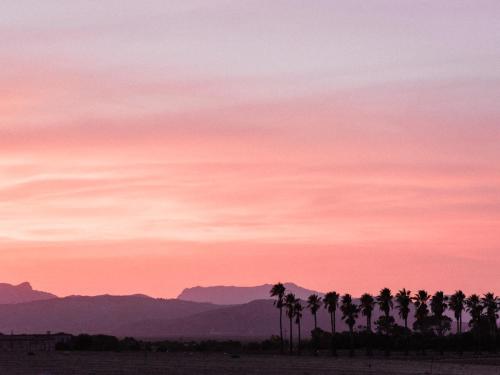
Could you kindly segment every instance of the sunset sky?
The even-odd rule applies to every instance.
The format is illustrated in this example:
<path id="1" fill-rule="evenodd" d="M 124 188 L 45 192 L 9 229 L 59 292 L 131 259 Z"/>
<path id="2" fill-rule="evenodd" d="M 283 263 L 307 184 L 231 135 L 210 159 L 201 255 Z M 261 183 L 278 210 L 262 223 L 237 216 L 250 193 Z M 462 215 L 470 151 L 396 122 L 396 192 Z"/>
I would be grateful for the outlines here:
<path id="1" fill-rule="evenodd" d="M 200 285 L 254 285 L 281 280 L 324 291 L 332 289 L 357 295 L 385 287 L 500 292 L 500 2 L 496 0 L 376 0 L 316 0 L 148 0 L 2 0 L 0 16 L 0 283 L 30 281 L 35 288 L 63 294 L 142 293 L 160 297 L 174 297 L 185 287 Z"/>

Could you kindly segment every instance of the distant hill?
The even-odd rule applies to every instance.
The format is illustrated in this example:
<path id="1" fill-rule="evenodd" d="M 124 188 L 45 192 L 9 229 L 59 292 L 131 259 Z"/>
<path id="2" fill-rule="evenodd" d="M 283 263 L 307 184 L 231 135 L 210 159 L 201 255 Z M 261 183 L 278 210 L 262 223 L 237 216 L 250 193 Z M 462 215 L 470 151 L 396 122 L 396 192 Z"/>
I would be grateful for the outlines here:
<path id="1" fill-rule="evenodd" d="M 244 304 L 255 300 L 266 299 L 271 299 L 269 292 L 273 284 L 265 284 L 263 285 L 250 287 L 228 286 L 217 286 L 203 287 L 199 286 L 191 288 L 184 289 L 177 299 L 198 302 L 205 302 L 224 305 Z M 323 293 L 303 288 L 293 283 L 283 283 L 288 291 L 294 293 L 297 297 L 305 300 L 310 294 L 316 293 L 323 297 Z"/>
<path id="2" fill-rule="evenodd" d="M 0 283 L 0 304 L 12 304 L 51 299 L 57 298 L 57 296 L 53 294 L 41 291 L 34 290 L 29 282 L 25 282 L 18 285 L 13 285 L 6 283 Z"/>
<path id="3" fill-rule="evenodd" d="M 174 319 L 184 317 L 217 308 L 217 305 L 197 303 L 172 299 L 156 299 L 142 295 L 126 296 L 114 296 L 105 295 L 92 297 L 75 296 L 16 304 L 0 305 L 0 333 L 44 333 L 48 331 L 57 332 L 61 331 L 74 334 L 83 333 L 95 334 L 99 333 L 110 334 L 114 333 L 128 335 L 127 331 L 116 331 L 120 327 L 144 319 Z"/>

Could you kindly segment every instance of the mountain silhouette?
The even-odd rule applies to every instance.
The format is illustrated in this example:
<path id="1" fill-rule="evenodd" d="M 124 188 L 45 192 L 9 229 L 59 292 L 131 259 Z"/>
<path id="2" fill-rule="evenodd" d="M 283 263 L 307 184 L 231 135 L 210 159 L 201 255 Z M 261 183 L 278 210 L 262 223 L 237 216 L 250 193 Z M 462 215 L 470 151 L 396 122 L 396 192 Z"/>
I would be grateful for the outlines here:
<path id="1" fill-rule="evenodd" d="M 271 284 L 265 284 L 263 285 L 250 287 L 228 286 L 215 286 L 203 287 L 199 286 L 191 288 L 184 289 L 177 299 L 197 302 L 205 302 L 223 305 L 227 305 L 242 304 L 261 299 L 271 299 L 269 292 L 272 286 Z M 293 283 L 283 283 L 288 291 L 294 293 L 296 297 L 305 301 L 310 294 L 317 294 L 323 297 L 323 293 L 301 287 Z"/>
<path id="2" fill-rule="evenodd" d="M 0 333 L 43 333 L 47 331 L 77 334 L 81 333 L 98 334 L 96 333 L 110 334 L 115 333 L 118 327 L 144 319 L 158 319 L 167 317 L 173 319 L 187 316 L 216 308 L 216 305 L 190 302 L 173 299 L 157 299 L 141 295 L 125 296 L 114 296 L 105 295 L 92 297 L 82 296 L 75 296 L 16 304 L 0 305 Z M 121 332 L 126 335 L 127 331 Z"/>
<path id="3" fill-rule="evenodd" d="M 36 297 L 45 299 L 27 302 L 0 304 L 0 333 L 44 333 L 48 331 L 69 333 L 108 334 L 119 336 L 133 336 L 139 338 L 226 338 L 238 339 L 253 338 L 265 338 L 279 334 L 279 311 L 268 296 L 270 285 L 251 287 L 214 287 L 186 289 L 179 297 L 208 299 L 225 303 L 221 304 L 190 301 L 183 299 L 169 299 L 153 298 L 142 294 L 123 296 L 102 295 L 98 296 L 72 296 L 59 298 L 49 293 L 33 291 L 28 282 L 17 286 L 0 283 L 0 290 L 22 290 L 26 299 L 33 293 Z M 315 325 L 310 310 L 305 309 L 301 323 L 304 337 L 308 335 Z M 323 305 L 317 313 L 318 327 L 329 332 L 330 326 L 330 317 Z M 305 289 L 291 283 L 286 283 L 287 290 L 293 291 L 302 298 L 304 306 L 307 295 L 316 292 Z M 337 315 L 337 328 L 339 332 L 347 329 L 339 311 Z M 365 319 L 361 315 L 356 322 L 355 329 L 364 329 Z M 262 298 L 243 303 L 234 303 L 240 300 L 247 300 L 260 293 L 265 294 Z M 414 306 L 410 305 L 409 326 L 414 323 Z M 381 315 L 380 309 L 376 306 L 372 319 L 374 323 Z M 391 312 L 398 324 L 403 324 L 395 309 Z M 464 314 L 464 322 L 468 322 L 470 315 Z M 354 303 L 359 304 L 359 299 L 353 299 Z M 4 300 L 20 301 L 12 298 Z M 285 335 L 288 327 L 285 323 Z"/>
<path id="4" fill-rule="evenodd" d="M 53 294 L 41 291 L 34 290 L 29 282 L 24 282 L 18 285 L 13 285 L 6 283 L 0 283 L 0 304 L 14 304 L 35 301 L 53 299 L 58 297 Z"/>

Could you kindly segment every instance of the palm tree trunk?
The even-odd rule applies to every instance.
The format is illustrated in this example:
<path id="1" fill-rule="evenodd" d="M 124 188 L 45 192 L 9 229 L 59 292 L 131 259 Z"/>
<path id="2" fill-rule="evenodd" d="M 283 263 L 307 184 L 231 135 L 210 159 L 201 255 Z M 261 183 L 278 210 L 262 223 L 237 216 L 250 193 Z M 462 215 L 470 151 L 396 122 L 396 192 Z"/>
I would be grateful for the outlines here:
<path id="1" fill-rule="evenodd" d="M 354 356 L 354 342 L 353 327 L 351 326 L 349 327 L 350 335 L 350 348 L 349 355 L 350 357 Z"/>
<path id="2" fill-rule="evenodd" d="M 282 319 L 283 313 L 282 315 L 283 309 L 284 308 L 280 307 L 280 336 L 281 354 L 285 353 L 284 352 L 284 348 L 283 331 L 283 326 Z"/>
<path id="3" fill-rule="evenodd" d="M 462 315 L 460 312 L 459 319 L 459 334 L 458 338 L 459 342 L 458 341 L 459 349 L 459 355 L 462 356 L 463 354 L 463 348 L 462 325 Z"/>
<path id="4" fill-rule="evenodd" d="M 496 320 L 495 318 L 492 322 L 492 350 L 495 354 L 497 351 L 497 344 L 496 340 L 497 332 L 497 327 Z"/>
<path id="5" fill-rule="evenodd" d="M 312 314 L 314 315 L 314 328 L 316 331 L 317 327 L 317 315 L 316 313 Z"/>
<path id="6" fill-rule="evenodd" d="M 372 355 L 371 340 L 372 340 L 371 321 L 371 315 L 367 315 L 367 355 L 370 356 Z"/>
<path id="7" fill-rule="evenodd" d="M 386 333 L 386 340 L 385 351 L 385 355 L 388 356 L 390 355 L 389 344 L 390 344 L 389 329 L 389 314 L 385 313 L 386 321 L 385 323 L 386 325 L 385 329 Z"/>
<path id="8" fill-rule="evenodd" d="M 335 338 L 336 328 L 335 315 L 333 311 L 330 313 L 331 319 L 331 330 L 332 334 L 331 341 L 331 345 L 332 355 L 335 356 L 337 355 L 336 351 Z"/>
<path id="9" fill-rule="evenodd" d="M 290 337 L 289 350 L 290 356 L 293 352 L 293 335 L 292 328 L 293 330 L 292 318 L 290 318 Z"/>
<path id="10" fill-rule="evenodd" d="M 405 355 L 408 355 L 409 338 L 408 331 L 408 319 L 405 315 L 404 321 L 405 327 Z"/>
<path id="11" fill-rule="evenodd" d="M 301 324 L 299 319 L 298 324 L 298 353 L 300 356 L 301 352 Z"/>

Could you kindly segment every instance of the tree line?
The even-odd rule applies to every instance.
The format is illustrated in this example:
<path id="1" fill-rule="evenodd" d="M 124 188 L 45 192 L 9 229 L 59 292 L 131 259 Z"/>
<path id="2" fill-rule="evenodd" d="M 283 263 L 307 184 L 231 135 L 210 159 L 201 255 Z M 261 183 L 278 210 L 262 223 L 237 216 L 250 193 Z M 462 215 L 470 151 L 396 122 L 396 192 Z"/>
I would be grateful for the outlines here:
<path id="1" fill-rule="evenodd" d="M 460 289 L 448 297 L 443 291 L 438 291 L 432 295 L 422 289 L 413 294 L 409 290 L 401 289 L 394 296 L 389 288 L 384 288 L 376 295 L 364 293 L 357 304 L 349 293 L 341 295 L 334 291 L 326 293 L 323 298 L 316 294 L 311 295 L 303 302 L 292 293 L 288 292 L 282 283 L 277 283 L 270 289 L 270 296 L 275 298 L 274 304 L 279 310 L 280 349 L 283 354 L 285 350 L 285 339 L 283 335 L 283 313 L 288 320 L 289 328 L 288 347 L 289 353 L 300 352 L 303 347 L 301 328 L 301 322 L 305 309 L 309 310 L 314 320 L 314 328 L 311 333 L 312 346 L 317 350 L 327 334 L 317 326 L 317 313 L 322 308 L 326 309 L 330 317 L 330 344 L 332 355 L 337 355 L 337 345 L 342 336 L 337 333 L 336 324 L 338 312 L 348 328 L 350 356 L 354 354 L 355 340 L 363 342 L 368 355 L 372 355 L 373 347 L 383 346 L 386 355 L 390 354 L 392 343 L 397 340 L 399 347 L 403 347 L 406 354 L 416 341 L 420 342 L 421 351 L 425 353 L 425 343 L 431 342 L 443 353 L 445 346 L 453 346 L 461 354 L 464 345 L 473 340 L 474 351 L 478 352 L 486 345 L 492 352 L 497 350 L 497 323 L 500 300 L 495 294 L 490 292 L 483 295 L 473 294 L 466 296 Z M 468 325 L 470 330 L 463 332 L 462 318 L 465 311 L 471 316 Z M 455 334 L 451 333 L 453 320 L 445 314 L 448 310 L 452 311 L 456 327 Z M 414 322 L 411 329 L 408 324 L 412 304 L 414 308 Z M 377 321 L 371 322 L 375 309 L 379 309 L 381 315 Z M 400 327 L 395 321 L 394 312 L 400 317 L 404 325 Z M 364 322 L 362 329 L 355 332 L 356 322 Z M 294 325 L 298 343 L 294 349 Z M 374 324 L 375 330 L 371 329 Z"/>

